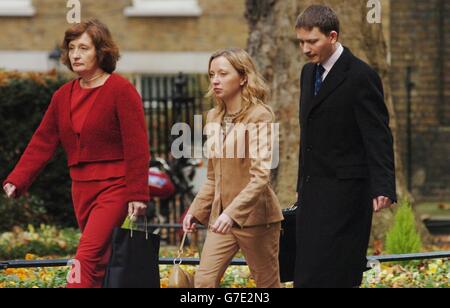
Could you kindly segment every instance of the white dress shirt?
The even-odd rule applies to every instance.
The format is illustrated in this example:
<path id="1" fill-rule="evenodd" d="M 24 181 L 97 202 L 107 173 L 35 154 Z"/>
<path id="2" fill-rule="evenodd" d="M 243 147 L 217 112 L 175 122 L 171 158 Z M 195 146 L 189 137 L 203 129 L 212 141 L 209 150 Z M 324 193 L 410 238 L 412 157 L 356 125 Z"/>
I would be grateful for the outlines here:
<path id="1" fill-rule="evenodd" d="M 324 68 L 325 70 L 322 76 L 322 80 L 323 82 L 331 70 L 334 65 L 342 54 L 344 50 L 343 46 L 339 43 L 337 43 L 337 48 L 336 50 L 325 62 L 321 64 Z"/>

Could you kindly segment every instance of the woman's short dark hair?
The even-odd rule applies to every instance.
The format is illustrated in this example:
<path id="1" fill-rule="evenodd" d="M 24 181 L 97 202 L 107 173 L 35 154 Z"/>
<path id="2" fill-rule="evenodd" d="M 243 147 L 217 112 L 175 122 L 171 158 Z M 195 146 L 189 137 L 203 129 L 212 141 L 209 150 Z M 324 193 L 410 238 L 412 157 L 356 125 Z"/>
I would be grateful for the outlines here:
<path id="1" fill-rule="evenodd" d="M 101 69 L 108 73 L 111 73 L 115 71 L 117 62 L 120 58 L 119 49 L 113 40 L 110 32 L 107 26 L 98 20 L 96 19 L 92 19 L 82 22 L 71 27 L 66 31 L 62 45 L 62 49 L 61 62 L 65 65 L 73 72 L 69 57 L 69 43 L 78 38 L 86 32 L 91 38 L 96 49 L 97 59 L 98 64 Z"/>
<path id="2" fill-rule="evenodd" d="M 313 29 L 314 27 L 318 27 L 321 32 L 326 35 L 329 35 L 331 31 L 335 31 L 339 34 L 340 23 L 336 13 L 328 6 L 320 5 L 313 5 L 308 7 L 305 11 L 298 16 L 296 23 L 296 29 L 304 28 L 309 31 Z"/>

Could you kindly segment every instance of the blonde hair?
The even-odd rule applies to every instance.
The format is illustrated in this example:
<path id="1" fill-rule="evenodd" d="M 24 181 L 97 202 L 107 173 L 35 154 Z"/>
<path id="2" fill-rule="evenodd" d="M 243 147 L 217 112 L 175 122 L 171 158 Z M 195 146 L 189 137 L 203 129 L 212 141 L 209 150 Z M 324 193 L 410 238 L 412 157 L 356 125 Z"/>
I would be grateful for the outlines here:
<path id="1" fill-rule="evenodd" d="M 255 63 L 247 52 L 240 48 L 229 48 L 216 51 L 210 58 L 208 68 L 208 73 L 210 70 L 212 61 L 217 58 L 222 57 L 226 58 L 242 78 L 243 76 L 245 80 L 245 83 L 242 87 L 241 96 L 243 105 L 240 113 L 235 120 L 237 122 L 241 120 L 252 106 L 261 105 L 271 112 L 271 113 L 274 118 L 274 113 L 267 103 L 269 99 L 270 90 L 261 74 L 257 71 Z M 206 98 L 214 98 L 219 113 L 222 117 L 226 112 L 225 103 L 222 99 L 215 97 L 212 84 L 211 83 Z"/>

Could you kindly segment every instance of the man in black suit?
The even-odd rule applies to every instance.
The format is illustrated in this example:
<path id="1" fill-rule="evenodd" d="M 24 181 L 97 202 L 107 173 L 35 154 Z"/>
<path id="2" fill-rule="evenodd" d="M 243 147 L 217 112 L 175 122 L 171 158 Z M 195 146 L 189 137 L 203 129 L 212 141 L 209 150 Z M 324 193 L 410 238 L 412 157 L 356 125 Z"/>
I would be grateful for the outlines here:
<path id="1" fill-rule="evenodd" d="M 296 30 L 301 50 L 310 62 L 304 66 L 301 75 L 300 119 L 301 131 L 298 186 L 297 237 L 297 248 L 294 287 L 356 287 L 360 285 L 367 263 L 366 256 L 373 212 L 390 207 L 396 200 L 393 140 L 389 125 L 389 115 L 385 104 L 381 79 L 375 71 L 339 43 L 339 21 L 334 11 L 327 6 L 316 5 L 308 7 L 297 19 Z"/>

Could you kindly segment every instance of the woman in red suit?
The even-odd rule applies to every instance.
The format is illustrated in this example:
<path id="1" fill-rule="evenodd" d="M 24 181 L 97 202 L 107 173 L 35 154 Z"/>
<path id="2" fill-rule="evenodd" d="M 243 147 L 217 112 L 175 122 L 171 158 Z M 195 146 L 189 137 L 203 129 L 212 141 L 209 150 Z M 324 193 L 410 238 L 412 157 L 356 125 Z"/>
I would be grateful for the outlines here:
<path id="1" fill-rule="evenodd" d="M 131 83 L 114 73 L 119 56 L 119 52 L 107 27 L 97 20 L 91 20 L 73 26 L 66 31 L 63 43 L 62 62 L 80 77 L 62 86 L 56 91 L 41 123 L 15 168 L 4 182 L 4 189 L 9 198 L 22 196 L 52 156 L 60 143 L 66 152 L 72 183 L 72 196 L 76 217 L 82 233 L 80 243 L 75 257 L 80 279 L 68 282 L 68 287 L 101 287 L 111 248 L 111 236 L 114 228 L 121 225 L 128 214 L 136 216 L 144 214 L 149 196 L 147 181 L 149 154 L 148 139 L 141 98 Z"/>

